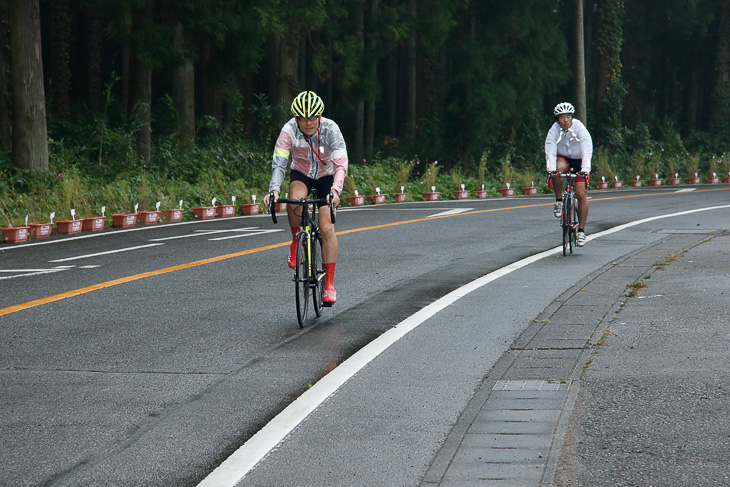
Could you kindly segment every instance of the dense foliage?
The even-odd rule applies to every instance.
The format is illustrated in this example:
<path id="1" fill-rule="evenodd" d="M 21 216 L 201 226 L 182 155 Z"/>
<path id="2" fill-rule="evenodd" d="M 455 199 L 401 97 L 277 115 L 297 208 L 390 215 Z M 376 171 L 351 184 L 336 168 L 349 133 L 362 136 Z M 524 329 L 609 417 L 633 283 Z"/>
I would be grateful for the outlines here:
<path id="1" fill-rule="evenodd" d="M 380 180 L 385 192 L 393 193 L 404 167 L 412 166 L 407 183 L 416 194 L 427 164 L 441 167 L 437 180 L 447 195 L 461 183 L 474 190 L 483 183 L 493 190 L 508 181 L 542 179 L 544 135 L 552 122 L 551 109 L 558 101 L 574 101 L 575 0 L 531 1 L 451 0 L 40 0 L 45 93 L 47 101 L 50 171 L 40 174 L 19 170 L 11 164 L 8 113 L 0 113 L 0 205 L 3 223 L 17 223 L 29 213 L 35 220 L 50 211 L 95 214 L 101 204 L 111 211 L 128 211 L 132 205 L 173 207 L 181 199 L 190 207 L 266 191 L 272 143 L 287 116 L 290 98 L 302 89 L 314 89 L 326 100 L 326 114 L 343 128 L 351 159 L 351 181 L 365 194 Z M 588 127 L 594 135 L 596 175 L 630 177 L 640 170 L 646 178 L 656 172 L 665 177 L 681 171 L 730 173 L 725 161 L 730 123 L 730 9 L 726 0 L 585 0 Z M 144 89 L 134 69 L 149 69 L 149 99 L 136 98 Z M 10 99 L 6 68 L 0 72 L 0 100 Z M 150 155 L 140 152 L 139 134 L 151 130 Z M 0 22 L 0 43 L 6 60 L 8 41 L 7 22 Z M 0 17 L 6 17 L 8 3 L 24 0 L 0 0 Z"/>

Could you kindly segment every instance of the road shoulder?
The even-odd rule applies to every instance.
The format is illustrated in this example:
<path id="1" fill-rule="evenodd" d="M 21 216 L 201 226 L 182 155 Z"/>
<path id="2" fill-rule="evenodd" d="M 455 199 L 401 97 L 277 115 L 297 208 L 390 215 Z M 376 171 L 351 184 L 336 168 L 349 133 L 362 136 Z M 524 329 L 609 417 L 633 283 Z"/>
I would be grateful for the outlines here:
<path id="1" fill-rule="evenodd" d="M 565 292 L 536 317 L 489 373 L 463 413 L 436 457 L 421 484 L 427 486 L 471 485 L 477 481 L 492 481 L 502 485 L 551 485 L 556 478 L 567 478 L 584 468 L 570 456 L 579 443 L 576 419 L 584 416 L 585 397 L 593 390 L 589 381 L 589 390 L 584 392 L 584 375 L 604 346 L 615 320 L 619 319 L 630 300 L 627 285 L 647 280 L 659 272 L 657 264 L 666 260 L 666 256 L 688 252 L 708 239 L 710 235 L 686 233 L 670 235 L 610 263 L 592 273 Z"/>

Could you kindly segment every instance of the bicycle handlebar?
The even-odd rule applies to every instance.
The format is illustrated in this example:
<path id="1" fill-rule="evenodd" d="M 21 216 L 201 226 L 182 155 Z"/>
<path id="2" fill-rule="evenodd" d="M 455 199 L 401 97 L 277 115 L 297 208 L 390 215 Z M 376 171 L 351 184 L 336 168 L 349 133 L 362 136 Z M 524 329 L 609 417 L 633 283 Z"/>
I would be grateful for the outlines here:
<path id="1" fill-rule="evenodd" d="M 328 198 L 306 199 L 307 198 L 299 199 L 289 199 L 279 198 L 275 203 L 274 198 L 274 193 L 270 192 L 270 201 L 269 208 L 272 218 L 274 224 L 279 223 L 276 217 L 275 204 L 279 203 L 293 204 L 301 206 L 327 204 L 330 209 L 330 215 L 332 223 L 335 224 L 335 209 L 332 203 L 328 202 Z M 332 201 L 333 195 L 331 192 L 329 195 L 329 200 Z"/>

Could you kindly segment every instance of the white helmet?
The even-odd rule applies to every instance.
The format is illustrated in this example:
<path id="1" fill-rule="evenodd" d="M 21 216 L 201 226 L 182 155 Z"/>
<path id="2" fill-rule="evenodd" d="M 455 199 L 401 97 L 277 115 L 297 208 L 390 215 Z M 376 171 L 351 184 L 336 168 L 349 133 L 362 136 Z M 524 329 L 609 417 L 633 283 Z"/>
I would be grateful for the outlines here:
<path id="1" fill-rule="evenodd" d="M 554 116 L 558 116 L 562 114 L 573 114 L 575 113 L 575 109 L 572 104 L 565 102 L 561 103 L 559 103 L 554 109 Z"/>

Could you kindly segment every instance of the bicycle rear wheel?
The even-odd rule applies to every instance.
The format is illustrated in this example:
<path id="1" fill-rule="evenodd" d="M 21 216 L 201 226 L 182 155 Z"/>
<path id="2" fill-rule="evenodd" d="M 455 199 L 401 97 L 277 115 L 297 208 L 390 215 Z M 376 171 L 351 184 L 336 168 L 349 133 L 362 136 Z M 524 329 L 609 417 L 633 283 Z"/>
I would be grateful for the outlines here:
<path id="1" fill-rule="evenodd" d="M 309 243 L 309 237 L 302 234 L 298 237 L 297 254 L 297 263 L 295 267 L 295 277 L 294 275 L 297 316 L 300 328 L 303 328 L 306 321 L 309 302 L 310 286 L 309 260 L 307 254 L 307 247 Z"/>
<path id="2" fill-rule="evenodd" d="M 322 242 L 320 234 L 315 234 L 311 241 L 311 249 L 312 253 L 311 260 L 311 268 L 313 273 L 311 283 L 313 305 L 315 313 L 317 317 L 321 316 L 321 310 L 323 302 L 323 294 L 325 277 L 325 273 L 322 252 Z"/>

